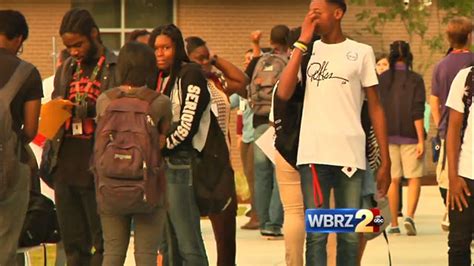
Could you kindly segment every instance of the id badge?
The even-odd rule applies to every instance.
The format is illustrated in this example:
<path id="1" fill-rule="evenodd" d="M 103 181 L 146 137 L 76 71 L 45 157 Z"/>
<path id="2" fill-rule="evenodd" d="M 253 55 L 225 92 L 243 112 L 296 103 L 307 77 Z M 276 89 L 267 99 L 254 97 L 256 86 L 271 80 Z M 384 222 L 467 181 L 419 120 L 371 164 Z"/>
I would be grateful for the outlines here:
<path id="1" fill-rule="evenodd" d="M 76 119 L 73 119 L 72 128 L 72 133 L 75 137 L 77 135 L 81 135 L 83 134 L 83 130 L 82 121 L 81 119 L 74 118 Z"/>

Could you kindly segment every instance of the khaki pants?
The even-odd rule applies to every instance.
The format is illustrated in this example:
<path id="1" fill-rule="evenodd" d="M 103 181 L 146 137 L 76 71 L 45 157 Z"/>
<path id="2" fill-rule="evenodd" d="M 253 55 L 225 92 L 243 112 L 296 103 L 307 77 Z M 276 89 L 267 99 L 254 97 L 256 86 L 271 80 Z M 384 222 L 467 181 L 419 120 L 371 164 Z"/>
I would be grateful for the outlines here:
<path id="1" fill-rule="evenodd" d="M 443 160 L 445 152 L 445 140 L 441 139 L 441 146 L 439 158 L 437 165 L 436 172 L 437 181 L 440 188 L 449 189 L 448 167 L 448 161 L 446 157 L 444 168 L 443 170 Z"/>
<path id="2" fill-rule="evenodd" d="M 105 249 L 104 253 L 103 266 L 118 266 L 124 264 L 129 244 L 132 218 L 135 224 L 135 234 L 134 238 L 135 256 L 135 264 L 141 266 L 157 266 L 157 253 L 159 245 L 162 240 L 163 225 L 166 220 L 166 212 L 165 208 L 157 208 L 154 212 L 147 214 L 123 215 L 125 216 L 100 214 L 103 231 Z"/>
<path id="3" fill-rule="evenodd" d="M 294 266 L 303 266 L 303 255 L 305 239 L 304 205 L 302 187 L 301 186 L 301 179 L 298 171 L 291 166 L 277 151 L 275 156 L 276 166 L 275 167 L 278 184 L 280 191 L 280 195 L 284 210 L 284 222 L 283 226 L 286 258 L 286 264 Z"/>

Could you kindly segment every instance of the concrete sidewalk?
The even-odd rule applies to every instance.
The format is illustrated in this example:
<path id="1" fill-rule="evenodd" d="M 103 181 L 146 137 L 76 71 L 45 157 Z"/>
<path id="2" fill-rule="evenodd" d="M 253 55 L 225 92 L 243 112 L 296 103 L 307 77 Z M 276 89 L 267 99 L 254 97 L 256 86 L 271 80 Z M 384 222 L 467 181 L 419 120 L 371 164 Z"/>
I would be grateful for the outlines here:
<path id="1" fill-rule="evenodd" d="M 438 187 L 434 186 L 423 186 L 419 204 L 415 219 L 418 232 L 418 236 L 406 236 L 402 227 L 402 234 L 398 236 L 389 236 L 389 243 L 392 259 L 392 265 L 409 266 L 416 266 L 425 265 L 436 266 L 447 265 L 447 233 L 441 231 L 440 222 L 444 208 L 438 191 Z M 258 231 L 240 230 L 240 226 L 247 221 L 246 217 L 240 216 L 238 219 L 237 242 L 237 265 L 247 266 L 254 265 L 260 266 L 269 265 L 285 265 L 284 241 L 280 240 L 276 241 L 265 240 L 261 239 Z M 383 237 L 379 237 L 369 242 L 361 265 L 374 266 L 388 265 L 388 247 Z M 202 220 L 202 230 L 210 265 L 216 265 L 216 251 L 214 238 L 210 222 L 207 220 Z M 127 261 L 126 265 L 135 265 L 133 261 L 133 244 L 132 242 L 127 255 Z M 334 247 L 330 247 L 329 254 L 334 254 Z M 406 187 L 404 187 L 404 198 L 406 201 Z"/>

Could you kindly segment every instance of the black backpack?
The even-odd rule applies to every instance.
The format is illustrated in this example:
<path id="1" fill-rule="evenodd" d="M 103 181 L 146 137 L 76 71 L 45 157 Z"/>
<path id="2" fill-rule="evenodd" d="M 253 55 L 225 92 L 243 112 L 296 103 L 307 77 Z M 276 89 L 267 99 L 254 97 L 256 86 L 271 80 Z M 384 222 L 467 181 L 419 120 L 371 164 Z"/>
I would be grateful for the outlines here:
<path id="1" fill-rule="evenodd" d="M 474 66 L 471 66 L 470 70 L 467 76 L 465 83 L 465 92 L 463 98 L 463 102 L 465 106 L 464 111 L 463 122 L 461 134 L 461 143 L 463 142 L 465 131 L 467 127 L 469 114 L 470 112 L 470 108 L 472 104 L 472 99 L 474 95 L 474 91 L 473 93 L 474 88 L 473 84 L 474 78 Z"/>
<path id="2" fill-rule="evenodd" d="M 224 134 L 220 127 L 217 119 L 211 110 L 210 113 L 210 121 L 209 130 L 207 135 L 205 144 L 192 167 L 193 186 L 197 205 L 201 216 L 206 216 L 219 213 L 227 209 L 235 198 L 234 172 L 231 165 L 229 152 Z M 193 63 L 187 63 L 182 66 L 177 78 L 181 78 L 188 69 L 192 67 L 200 67 Z M 180 79 L 177 83 L 179 91 L 181 90 Z M 175 82 L 170 80 L 169 85 Z"/>
<path id="3" fill-rule="evenodd" d="M 20 236 L 19 243 L 19 247 L 30 247 L 39 245 L 45 243 L 56 243 L 60 241 L 59 227 L 54 203 L 47 197 L 36 191 L 30 191 L 30 196 L 28 208 L 23 227 Z"/>
<path id="4" fill-rule="evenodd" d="M 274 104 L 274 123 L 276 139 L 275 140 L 275 147 L 285 160 L 296 169 L 297 157 L 299 142 L 299 138 L 301 127 L 301 123 L 305 90 L 306 82 L 306 72 L 308 64 L 312 54 L 313 44 L 308 46 L 308 51 L 303 56 L 301 63 L 301 68 L 302 80 L 296 84 L 296 90 L 288 101 L 283 101 L 276 96 L 273 98 Z"/>
<path id="5" fill-rule="evenodd" d="M 220 213 L 230 206 L 235 197 L 234 173 L 230 161 L 229 152 L 224 135 L 218 123 L 217 119 L 211 111 L 210 126 L 205 145 L 201 153 L 193 170 L 193 184 L 197 203 L 202 217 L 211 214 Z"/>

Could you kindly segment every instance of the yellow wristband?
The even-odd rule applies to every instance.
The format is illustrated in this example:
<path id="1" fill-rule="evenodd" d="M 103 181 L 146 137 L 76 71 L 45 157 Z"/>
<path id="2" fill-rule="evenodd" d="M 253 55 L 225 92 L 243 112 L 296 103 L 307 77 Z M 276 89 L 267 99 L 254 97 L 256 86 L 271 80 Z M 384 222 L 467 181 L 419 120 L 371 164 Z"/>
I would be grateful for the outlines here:
<path id="1" fill-rule="evenodd" d="M 306 45 L 300 42 L 296 42 L 292 45 L 296 48 L 300 50 L 304 53 L 306 53 L 308 49 Z"/>

